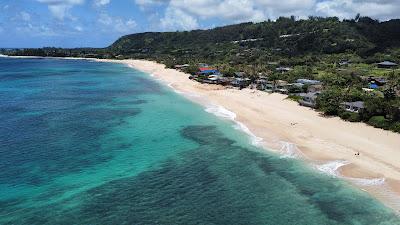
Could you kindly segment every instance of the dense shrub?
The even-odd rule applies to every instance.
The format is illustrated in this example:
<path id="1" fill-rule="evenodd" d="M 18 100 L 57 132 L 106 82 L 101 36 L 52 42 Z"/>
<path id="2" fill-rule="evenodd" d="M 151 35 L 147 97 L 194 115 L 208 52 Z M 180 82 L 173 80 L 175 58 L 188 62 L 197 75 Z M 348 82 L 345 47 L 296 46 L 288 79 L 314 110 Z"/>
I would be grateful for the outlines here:
<path id="1" fill-rule="evenodd" d="M 361 120 L 360 115 L 358 113 L 354 113 L 345 111 L 346 112 L 342 112 L 338 115 L 343 119 L 351 122 L 360 122 Z"/>
<path id="2" fill-rule="evenodd" d="M 337 115 L 340 109 L 340 102 L 342 102 L 342 93 L 340 89 L 336 88 L 332 88 L 323 92 L 317 99 L 317 108 L 318 108 L 323 112 L 328 115 Z"/>
<path id="3" fill-rule="evenodd" d="M 294 101 L 298 101 L 302 99 L 302 97 L 297 95 L 290 95 L 286 98 Z"/>
<path id="4" fill-rule="evenodd" d="M 390 125 L 390 124 L 387 119 L 386 120 L 384 116 L 374 116 L 369 119 L 368 124 L 372 125 L 373 126 L 378 128 L 389 129 Z"/>
<path id="5" fill-rule="evenodd" d="M 392 131 L 400 133 L 400 122 L 396 122 L 394 123 L 390 126 L 390 130 L 392 130 Z"/>

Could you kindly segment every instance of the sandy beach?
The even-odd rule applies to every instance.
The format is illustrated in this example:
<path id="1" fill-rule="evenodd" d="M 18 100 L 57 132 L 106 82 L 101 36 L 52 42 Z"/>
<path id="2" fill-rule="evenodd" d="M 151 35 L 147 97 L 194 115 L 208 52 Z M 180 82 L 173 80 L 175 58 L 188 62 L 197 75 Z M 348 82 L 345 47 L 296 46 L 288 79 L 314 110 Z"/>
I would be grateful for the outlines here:
<path id="1" fill-rule="evenodd" d="M 188 79 L 188 74 L 171 69 L 166 69 L 164 65 L 149 61 L 139 60 L 124 60 L 120 61 L 108 60 L 99 60 L 124 63 L 139 70 L 148 73 L 190 99 L 204 105 L 211 104 L 220 106 L 236 114 L 235 120 L 249 128 L 252 134 L 262 139 L 261 143 L 266 149 L 275 151 L 288 157 L 296 157 L 311 163 L 316 169 L 333 176 L 337 176 L 346 179 L 363 190 L 367 191 L 400 213 L 400 134 L 395 133 L 375 128 L 362 123 L 353 123 L 344 121 L 337 117 L 328 118 L 309 108 L 299 106 L 296 102 L 286 99 L 286 95 L 276 94 L 270 94 L 260 91 L 248 89 L 239 90 L 226 88 L 221 86 L 202 84 Z M 354 155 L 359 152 L 359 156 Z"/>

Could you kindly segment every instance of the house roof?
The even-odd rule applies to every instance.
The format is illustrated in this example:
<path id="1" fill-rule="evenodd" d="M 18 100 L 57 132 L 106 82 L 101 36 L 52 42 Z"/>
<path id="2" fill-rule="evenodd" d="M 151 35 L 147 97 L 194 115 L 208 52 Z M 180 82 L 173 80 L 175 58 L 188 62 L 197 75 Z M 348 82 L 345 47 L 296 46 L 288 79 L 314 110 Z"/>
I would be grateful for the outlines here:
<path id="1" fill-rule="evenodd" d="M 277 80 L 275 81 L 277 85 L 286 85 L 289 83 L 287 81 L 281 80 Z"/>
<path id="2" fill-rule="evenodd" d="M 322 92 L 310 92 L 306 93 L 300 93 L 299 96 L 303 97 L 307 97 L 311 98 L 316 97 Z"/>
<path id="3" fill-rule="evenodd" d="M 202 72 L 207 71 L 216 71 L 216 69 L 215 68 L 205 67 L 201 67 L 198 69 Z"/>
<path id="4" fill-rule="evenodd" d="M 234 76 L 241 77 L 245 76 L 245 73 L 243 72 L 235 72 L 234 74 L 236 75 Z"/>
<path id="5" fill-rule="evenodd" d="M 388 61 L 384 61 L 380 63 L 378 63 L 378 65 L 389 66 L 395 66 L 399 65 L 393 62 Z"/>
<path id="6" fill-rule="evenodd" d="M 303 79 L 297 79 L 296 81 L 297 83 L 308 84 L 320 84 L 321 82 L 317 80 Z"/>
<path id="7" fill-rule="evenodd" d="M 376 89 L 380 86 L 376 85 L 378 84 L 372 83 L 368 86 L 372 89 Z"/>
<path id="8" fill-rule="evenodd" d="M 304 84 L 300 83 L 292 83 L 293 86 L 300 87 L 304 86 Z"/>
<path id="9" fill-rule="evenodd" d="M 289 71 L 292 69 L 288 67 L 279 67 L 275 69 L 278 71 Z"/>
<path id="10" fill-rule="evenodd" d="M 365 108 L 364 106 L 364 102 L 362 101 L 357 101 L 355 102 L 345 102 L 341 103 L 344 105 L 360 108 Z"/>
<path id="11" fill-rule="evenodd" d="M 188 67 L 191 65 L 187 64 L 182 64 L 184 65 L 176 65 L 173 67 L 178 68 Z"/>

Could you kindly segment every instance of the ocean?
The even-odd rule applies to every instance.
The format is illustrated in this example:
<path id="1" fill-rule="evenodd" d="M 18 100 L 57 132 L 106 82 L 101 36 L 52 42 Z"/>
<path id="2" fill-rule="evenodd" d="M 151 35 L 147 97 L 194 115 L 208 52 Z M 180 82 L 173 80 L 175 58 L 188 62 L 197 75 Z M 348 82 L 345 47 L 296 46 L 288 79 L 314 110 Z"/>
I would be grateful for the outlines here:
<path id="1" fill-rule="evenodd" d="M 394 225 L 400 222 L 394 212 L 364 192 L 354 188 L 346 182 L 319 172 L 301 161 L 266 151 L 254 145 L 254 137 L 245 132 L 233 120 L 217 117 L 219 108 L 206 108 L 194 103 L 153 79 L 149 75 L 121 64 L 105 63 L 81 60 L 0 58 L 0 224 L 210 224 L 333 225 L 352 224 Z"/>

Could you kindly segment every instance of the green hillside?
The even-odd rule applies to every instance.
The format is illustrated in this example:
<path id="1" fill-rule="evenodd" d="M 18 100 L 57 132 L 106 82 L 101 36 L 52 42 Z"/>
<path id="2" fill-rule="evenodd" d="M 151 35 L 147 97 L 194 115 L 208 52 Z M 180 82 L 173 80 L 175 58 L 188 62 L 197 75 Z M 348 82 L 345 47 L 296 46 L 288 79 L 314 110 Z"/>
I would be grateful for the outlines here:
<path id="1" fill-rule="evenodd" d="M 108 48 L 113 54 L 139 58 L 151 58 L 163 60 L 169 59 L 183 63 L 193 61 L 206 61 L 210 63 L 232 62 L 245 63 L 260 63 L 266 60 L 275 61 L 285 57 L 295 57 L 307 55 L 315 55 L 349 53 L 355 54 L 363 58 L 368 58 L 379 52 L 385 52 L 388 48 L 392 49 L 400 46 L 400 20 L 393 20 L 385 22 L 381 22 L 365 17 L 349 20 L 341 21 L 337 18 L 327 18 L 311 17 L 307 20 L 297 20 L 282 17 L 275 21 L 269 21 L 258 23 L 246 23 L 228 26 L 207 30 L 199 30 L 179 32 L 133 34 L 122 37 Z"/>

